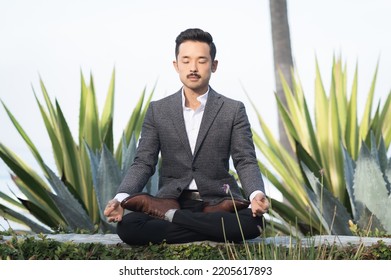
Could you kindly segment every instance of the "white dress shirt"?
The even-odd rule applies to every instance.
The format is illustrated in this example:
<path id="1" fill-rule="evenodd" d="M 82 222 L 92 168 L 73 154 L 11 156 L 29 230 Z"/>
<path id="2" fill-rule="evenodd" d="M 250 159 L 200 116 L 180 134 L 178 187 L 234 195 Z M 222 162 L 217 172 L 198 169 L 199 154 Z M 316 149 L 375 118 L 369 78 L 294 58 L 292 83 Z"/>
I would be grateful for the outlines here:
<path id="1" fill-rule="evenodd" d="M 182 88 L 182 104 L 184 120 L 187 134 L 192 153 L 194 153 L 194 151 L 199 131 L 207 99 L 209 91 L 208 87 L 208 91 L 204 94 L 196 98 L 201 103 L 199 107 L 194 110 L 185 106 L 185 96 Z M 188 189 L 192 190 L 196 190 L 197 188 L 195 180 L 193 179 L 188 187 Z"/>

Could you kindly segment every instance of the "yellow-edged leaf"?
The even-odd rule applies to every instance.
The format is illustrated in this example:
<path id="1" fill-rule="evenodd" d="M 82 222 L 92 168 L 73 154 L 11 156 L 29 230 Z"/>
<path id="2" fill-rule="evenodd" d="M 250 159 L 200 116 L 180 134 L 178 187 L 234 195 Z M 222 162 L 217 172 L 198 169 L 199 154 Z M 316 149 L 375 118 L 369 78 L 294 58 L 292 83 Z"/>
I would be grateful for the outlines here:
<path id="1" fill-rule="evenodd" d="M 365 140 L 369 132 L 371 120 L 371 114 L 374 95 L 377 75 L 378 69 L 378 64 L 377 64 L 375 72 L 370 88 L 367 98 L 364 111 L 361 122 L 359 131 L 360 133 L 360 140 L 366 141 Z"/>
<path id="2" fill-rule="evenodd" d="M 356 160 L 358 155 L 358 149 L 359 143 L 358 134 L 359 136 L 358 129 L 357 110 L 358 76 L 358 67 L 356 66 L 352 87 L 351 91 L 350 100 L 348 104 L 347 115 L 347 119 L 345 131 L 345 144 L 348 151 L 352 158 L 352 159 Z"/>
<path id="3" fill-rule="evenodd" d="M 81 83 L 81 89 L 79 109 L 79 146 L 82 143 L 84 135 L 84 130 L 86 118 L 85 116 L 86 114 L 87 103 L 87 99 L 89 94 L 89 90 L 86 84 L 84 76 L 82 72 L 80 73 Z"/>
<path id="4" fill-rule="evenodd" d="M 105 103 L 100 122 L 100 128 L 101 136 L 103 141 L 109 149 L 111 151 L 113 151 L 113 130 L 112 132 L 113 124 L 113 119 L 115 88 L 115 68 L 112 73 L 112 75 Z"/>

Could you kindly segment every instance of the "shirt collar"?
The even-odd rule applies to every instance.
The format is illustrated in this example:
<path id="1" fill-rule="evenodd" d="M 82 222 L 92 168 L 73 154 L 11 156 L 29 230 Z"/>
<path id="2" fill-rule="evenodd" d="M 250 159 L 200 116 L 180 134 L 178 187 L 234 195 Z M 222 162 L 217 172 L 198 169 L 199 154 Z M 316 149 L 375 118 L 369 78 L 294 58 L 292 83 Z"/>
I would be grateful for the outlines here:
<path id="1" fill-rule="evenodd" d="M 201 104 L 199 108 L 201 108 L 205 107 L 207 101 L 208 95 L 210 89 L 208 86 L 208 90 L 204 94 L 197 97 L 197 99 Z M 186 108 L 185 103 L 185 99 L 184 90 L 182 87 L 182 106 L 184 110 Z"/>

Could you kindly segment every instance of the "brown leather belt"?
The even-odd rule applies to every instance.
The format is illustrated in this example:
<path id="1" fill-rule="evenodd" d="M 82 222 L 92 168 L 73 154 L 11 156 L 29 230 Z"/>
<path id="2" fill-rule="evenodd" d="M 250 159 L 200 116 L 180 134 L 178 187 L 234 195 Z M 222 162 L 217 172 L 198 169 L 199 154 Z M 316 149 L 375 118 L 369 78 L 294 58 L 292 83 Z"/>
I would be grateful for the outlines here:
<path id="1" fill-rule="evenodd" d="M 202 201 L 202 199 L 199 192 L 198 191 L 188 190 L 184 190 L 181 195 L 180 198 L 180 199 L 191 200 L 195 200 Z"/>

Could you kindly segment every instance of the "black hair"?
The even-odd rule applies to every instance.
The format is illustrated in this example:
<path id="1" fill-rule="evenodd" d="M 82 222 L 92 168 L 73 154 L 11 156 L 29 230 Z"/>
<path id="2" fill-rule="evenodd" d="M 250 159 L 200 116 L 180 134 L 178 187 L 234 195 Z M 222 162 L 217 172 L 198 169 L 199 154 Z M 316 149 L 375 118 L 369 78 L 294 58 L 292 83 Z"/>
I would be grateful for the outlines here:
<path id="1" fill-rule="evenodd" d="M 183 42 L 188 41 L 194 41 L 203 42 L 208 44 L 210 48 L 210 55 L 212 59 L 212 61 L 214 61 L 216 56 L 216 47 L 213 41 L 213 38 L 210 33 L 204 31 L 198 28 L 190 28 L 180 33 L 177 37 L 175 41 L 176 43 L 175 52 L 175 56 L 177 59 L 179 52 L 179 47 Z"/>

